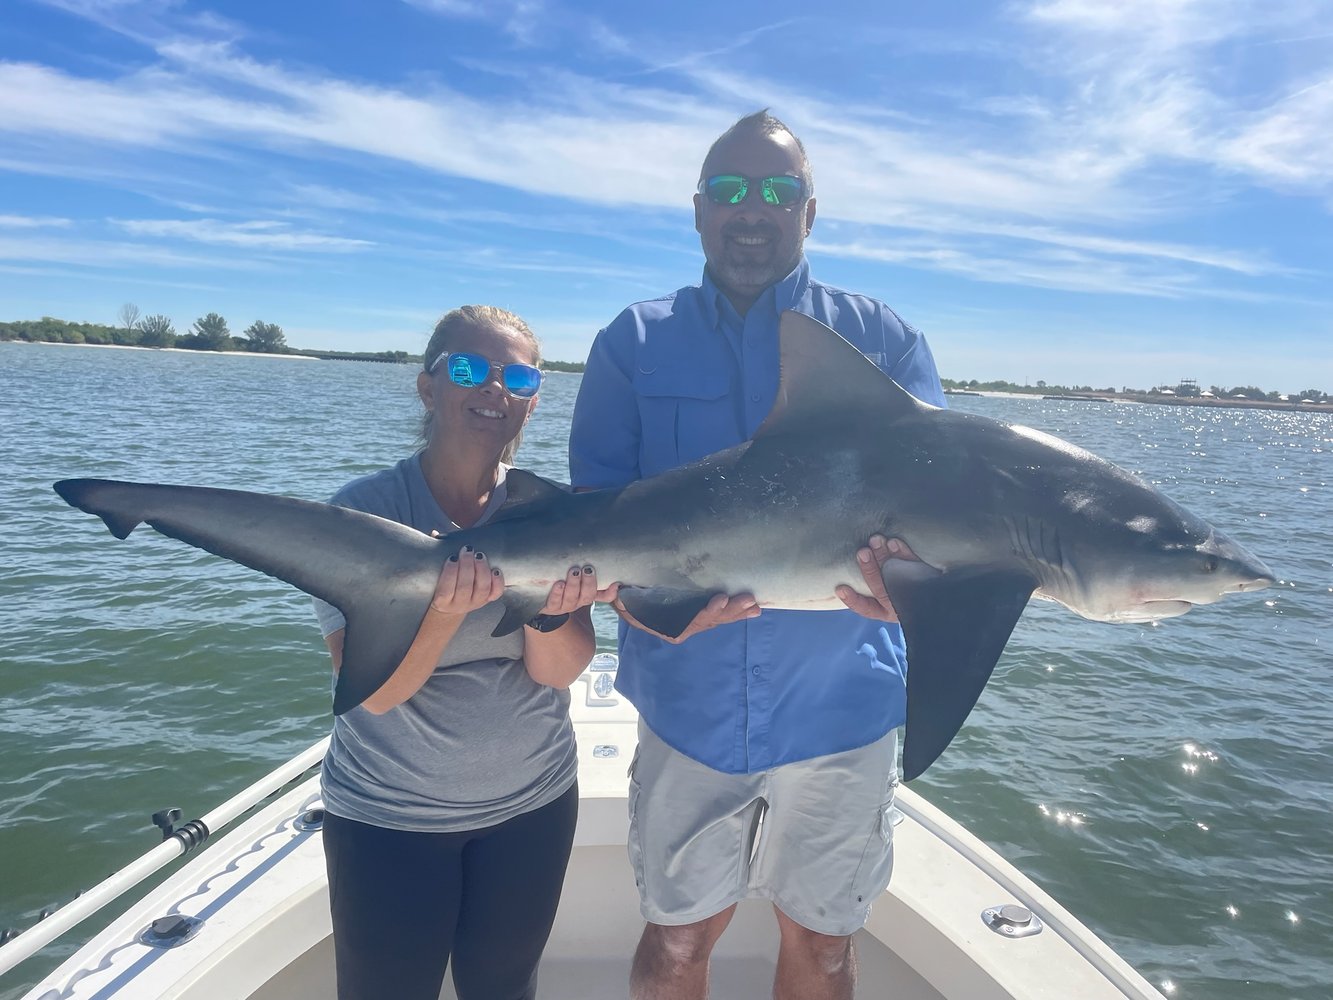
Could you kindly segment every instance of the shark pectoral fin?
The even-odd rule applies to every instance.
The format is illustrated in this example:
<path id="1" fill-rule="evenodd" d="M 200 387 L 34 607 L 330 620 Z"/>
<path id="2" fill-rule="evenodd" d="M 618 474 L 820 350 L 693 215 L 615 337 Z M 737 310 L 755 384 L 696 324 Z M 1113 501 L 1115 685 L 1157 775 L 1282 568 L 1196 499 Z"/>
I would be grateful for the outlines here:
<path id="1" fill-rule="evenodd" d="M 492 633 L 493 638 L 507 635 L 517 630 L 539 613 L 546 602 L 549 593 L 527 588 L 510 587 L 506 589 L 503 595 L 500 599 L 505 608 L 504 614 Z"/>
<path id="2" fill-rule="evenodd" d="M 960 576 L 950 573 L 906 579 L 886 573 L 886 586 L 903 628 L 907 647 L 907 719 L 903 761 L 904 779 L 910 781 L 925 771 L 949 745 L 976 703 L 1016 623 L 1037 585 L 1027 574 L 1008 571 L 991 571 Z"/>
<path id="3" fill-rule="evenodd" d="M 618 592 L 619 599 L 627 611 L 640 623 L 659 634 L 673 638 L 678 637 L 707 605 L 712 595 L 702 591 L 660 587 L 644 588 L 622 586 Z"/>

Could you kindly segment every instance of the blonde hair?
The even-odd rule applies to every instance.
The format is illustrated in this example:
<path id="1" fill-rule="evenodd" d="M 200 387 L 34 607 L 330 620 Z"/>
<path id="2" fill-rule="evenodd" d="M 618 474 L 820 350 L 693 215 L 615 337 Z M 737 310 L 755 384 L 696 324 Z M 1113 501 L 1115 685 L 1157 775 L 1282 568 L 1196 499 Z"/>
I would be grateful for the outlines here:
<path id="1" fill-rule="evenodd" d="M 429 371 L 439 358 L 448 352 L 455 339 L 465 330 L 507 329 L 520 335 L 530 345 L 533 355 L 532 364 L 540 364 L 540 342 L 527 323 L 515 313 L 492 305 L 464 305 L 448 312 L 438 321 L 423 353 L 423 370 Z M 424 444 L 429 441 L 434 421 L 434 414 L 428 409 L 423 415 L 419 430 L 419 443 Z M 501 461 L 511 465 L 522 439 L 521 429 L 501 455 Z"/>

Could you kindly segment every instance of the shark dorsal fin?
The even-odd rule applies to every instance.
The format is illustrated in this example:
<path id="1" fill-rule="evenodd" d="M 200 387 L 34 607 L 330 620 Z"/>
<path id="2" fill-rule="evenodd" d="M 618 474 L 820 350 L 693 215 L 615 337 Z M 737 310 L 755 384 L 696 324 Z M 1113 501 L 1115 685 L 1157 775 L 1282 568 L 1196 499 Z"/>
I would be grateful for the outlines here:
<path id="1" fill-rule="evenodd" d="M 494 523 L 511 518 L 522 512 L 525 505 L 534 501 L 567 495 L 568 491 L 558 484 L 523 469 L 512 468 L 507 471 L 505 482 L 506 499 L 499 509 L 490 519 L 489 523 Z"/>
<path id="2" fill-rule="evenodd" d="M 812 425 L 835 423 L 845 425 L 852 419 L 879 427 L 902 416 L 934 408 L 916 399 L 831 328 L 804 314 L 786 310 L 779 320 L 780 380 L 774 405 L 754 436 L 772 435 L 787 430 L 808 431 Z"/>

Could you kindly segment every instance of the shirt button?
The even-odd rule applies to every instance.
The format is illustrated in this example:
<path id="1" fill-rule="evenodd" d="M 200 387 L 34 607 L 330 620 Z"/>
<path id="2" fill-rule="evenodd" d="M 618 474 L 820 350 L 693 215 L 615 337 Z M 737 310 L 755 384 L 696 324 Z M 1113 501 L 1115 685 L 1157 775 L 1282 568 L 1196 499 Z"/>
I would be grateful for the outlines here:
<path id="1" fill-rule="evenodd" d="M 757 676 L 761 674 L 761 668 L 758 666 L 753 666 L 752 670 L 754 675 Z"/>
<path id="2" fill-rule="evenodd" d="M 756 391 L 755 393 L 751 393 L 750 398 L 751 402 L 759 402 L 760 396 Z"/>

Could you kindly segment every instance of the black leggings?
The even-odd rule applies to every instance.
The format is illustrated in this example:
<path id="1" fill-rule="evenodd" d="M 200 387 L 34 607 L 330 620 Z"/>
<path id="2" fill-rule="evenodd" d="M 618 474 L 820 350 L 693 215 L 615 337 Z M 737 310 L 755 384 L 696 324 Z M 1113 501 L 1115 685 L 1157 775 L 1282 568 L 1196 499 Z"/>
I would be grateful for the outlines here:
<path id="1" fill-rule="evenodd" d="M 552 927 L 571 848 L 578 807 L 577 784 L 552 803 L 492 827 L 459 833 L 407 832 L 376 827 L 326 813 L 323 836 L 327 864 L 339 1000 L 437 1000 L 451 956 L 454 986 L 460 1000 L 531 1000 L 536 996 L 537 967 Z"/>

